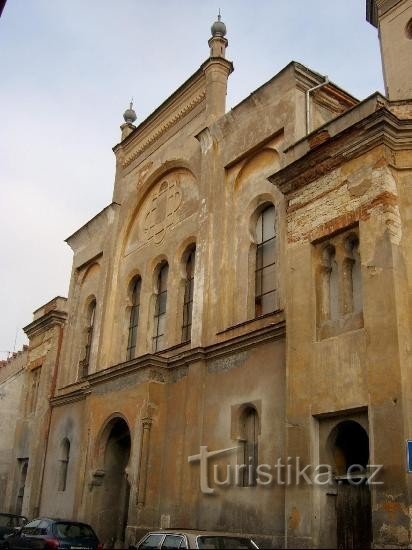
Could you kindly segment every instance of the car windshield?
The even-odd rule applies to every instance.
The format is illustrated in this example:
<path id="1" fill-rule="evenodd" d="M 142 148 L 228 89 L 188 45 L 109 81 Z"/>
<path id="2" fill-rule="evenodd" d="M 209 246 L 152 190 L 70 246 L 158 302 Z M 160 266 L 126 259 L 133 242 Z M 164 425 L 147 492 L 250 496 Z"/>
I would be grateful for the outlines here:
<path id="1" fill-rule="evenodd" d="M 229 550 L 236 549 L 255 550 L 257 547 L 251 539 L 241 537 L 223 536 L 199 536 L 197 539 L 198 548 L 203 550 L 204 549 L 219 549 Z"/>
<path id="2" fill-rule="evenodd" d="M 73 523 L 59 522 L 54 524 L 54 531 L 57 536 L 61 539 L 80 538 L 97 538 L 91 527 L 85 524 Z"/>
<path id="3" fill-rule="evenodd" d="M 24 517 L 16 516 L 9 516 L 0 514 L 0 527 L 8 527 L 12 528 L 19 527 L 23 526 L 25 522 L 25 518 Z"/>

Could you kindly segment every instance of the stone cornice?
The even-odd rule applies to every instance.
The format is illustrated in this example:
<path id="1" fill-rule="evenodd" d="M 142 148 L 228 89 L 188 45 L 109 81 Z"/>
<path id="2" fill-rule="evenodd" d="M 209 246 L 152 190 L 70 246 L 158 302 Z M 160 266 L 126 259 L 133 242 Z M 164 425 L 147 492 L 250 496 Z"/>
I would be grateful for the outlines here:
<path id="1" fill-rule="evenodd" d="M 205 109 L 206 87 L 206 80 L 202 66 L 144 120 L 121 142 L 112 149 L 116 154 L 121 153 L 118 157 L 123 168 L 128 166 L 153 144 L 197 107 L 204 103 Z"/>
<path id="2" fill-rule="evenodd" d="M 29 339 L 50 329 L 57 325 L 64 325 L 67 319 L 67 312 L 59 310 L 51 310 L 43 316 L 36 320 L 31 323 L 25 327 L 23 329 Z"/>
<path id="3" fill-rule="evenodd" d="M 295 191 L 336 168 L 348 160 L 359 156 L 375 147 L 383 144 L 394 150 L 408 149 L 412 147 L 412 120 L 400 120 L 383 105 L 378 105 L 376 110 L 365 117 L 344 128 L 340 128 L 338 132 L 333 132 L 333 121 L 289 148 L 286 152 L 293 161 L 268 179 L 286 195 Z"/>
<path id="4" fill-rule="evenodd" d="M 249 350 L 259 344 L 283 338 L 286 332 L 285 320 L 281 321 L 250 332 L 206 347 L 187 349 L 179 353 L 177 348 L 175 355 L 167 357 L 171 350 L 165 350 L 159 354 L 147 354 L 127 362 L 121 363 L 89 375 L 87 379 L 60 389 L 61 394 L 50 400 L 52 406 L 60 406 L 84 399 L 96 388 L 113 380 L 134 374 L 138 376 L 138 383 L 144 383 L 152 381 L 163 383 L 172 383 L 187 375 L 188 365 L 201 361 L 209 361 Z"/>
<path id="5" fill-rule="evenodd" d="M 75 231 L 72 235 L 65 239 L 65 242 L 71 247 L 74 252 L 76 252 L 78 245 L 78 240 L 86 231 L 93 231 L 93 227 L 99 223 L 105 216 L 108 216 L 111 211 L 115 211 L 116 208 L 120 206 L 117 202 L 112 202 L 104 208 L 82 226 Z"/>
<path id="6" fill-rule="evenodd" d="M 397 4 L 405 0 L 366 0 L 366 18 L 369 23 L 376 27 L 380 26 L 379 25 L 379 19 L 392 9 Z"/>
<path id="7" fill-rule="evenodd" d="M 204 101 L 206 94 L 205 90 L 203 90 L 197 95 L 189 100 L 190 101 L 182 106 L 178 111 L 174 113 L 152 131 L 139 145 L 132 153 L 125 157 L 124 161 L 122 163 L 122 167 L 125 168 L 128 166 L 154 143 L 158 140 L 170 129 L 174 126 L 200 104 Z"/>
<path id="8" fill-rule="evenodd" d="M 297 88 L 305 92 L 309 89 L 322 83 L 325 79 L 325 77 L 302 64 L 297 62 L 293 62 Z M 332 95 L 338 101 L 347 106 L 352 106 L 358 104 L 359 100 L 342 88 L 337 85 L 333 82 L 329 81 L 325 89 L 329 90 L 327 96 L 320 90 L 317 92 L 324 95 L 323 101 L 327 103 L 328 95 Z"/>

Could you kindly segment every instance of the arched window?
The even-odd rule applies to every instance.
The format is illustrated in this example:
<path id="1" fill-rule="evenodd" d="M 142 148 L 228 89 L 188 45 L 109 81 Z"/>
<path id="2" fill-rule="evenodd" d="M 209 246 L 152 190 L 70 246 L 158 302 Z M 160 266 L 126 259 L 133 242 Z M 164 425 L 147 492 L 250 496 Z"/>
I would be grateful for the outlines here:
<path id="1" fill-rule="evenodd" d="M 169 266 L 166 262 L 161 265 L 158 275 L 157 281 L 156 298 L 154 318 L 153 350 L 155 352 L 163 348 L 166 340 L 166 324 L 165 326 L 166 318 L 167 294 L 167 283 Z"/>
<path id="2" fill-rule="evenodd" d="M 87 314 L 86 338 L 85 353 L 84 358 L 81 364 L 82 368 L 82 375 L 83 377 L 87 376 L 89 369 L 90 357 L 93 338 L 96 308 L 96 301 L 94 298 L 90 303 Z"/>
<path id="3" fill-rule="evenodd" d="M 141 282 L 141 277 L 137 277 L 132 281 L 131 298 L 131 303 L 129 325 L 128 339 L 127 350 L 127 361 L 135 357 L 136 348 L 137 340 L 137 334 L 139 319 L 140 302 Z"/>
<path id="4" fill-rule="evenodd" d="M 61 453 L 59 473 L 59 480 L 58 491 L 66 491 L 68 466 L 70 457 L 70 444 L 69 439 L 65 438 L 62 443 L 61 448 Z"/>
<path id="5" fill-rule="evenodd" d="M 256 485 L 258 461 L 258 442 L 259 424 L 258 413 L 254 407 L 247 407 L 243 412 L 241 418 L 241 453 L 240 457 L 242 465 L 242 468 L 240 472 L 240 485 L 244 487 Z"/>
<path id="6" fill-rule="evenodd" d="M 256 251 L 255 284 L 255 315 L 259 316 L 274 311 L 277 307 L 276 284 L 276 241 L 275 218 L 275 207 L 271 205 L 265 208 L 260 214 L 257 222 L 256 231 L 257 246 Z"/>
<path id="7" fill-rule="evenodd" d="M 192 247 L 189 252 L 188 258 L 186 264 L 186 271 L 185 290 L 183 308 L 182 340 L 182 342 L 190 341 L 191 337 L 192 319 L 193 299 L 194 279 L 195 257 L 195 247 Z"/>

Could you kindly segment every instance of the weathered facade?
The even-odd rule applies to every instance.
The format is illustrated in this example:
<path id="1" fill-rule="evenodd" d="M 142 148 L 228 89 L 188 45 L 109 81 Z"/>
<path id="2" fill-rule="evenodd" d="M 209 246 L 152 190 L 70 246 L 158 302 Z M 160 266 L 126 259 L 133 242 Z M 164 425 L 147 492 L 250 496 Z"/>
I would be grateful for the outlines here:
<path id="1" fill-rule="evenodd" d="M 27 349 L 26 346 L 20 351 L 13 354 L 6 360 L 0 362 L 0 431 L 1 435 L 0 454 L 0 509 L 6 508 L 6 494 L 10 473 L 14 465 L 14 458 L 13 454 L 17 415 L 18 415 L 23 393 L 25 368 L 27 361 Z"/>
<path id="2" fill-rule="evenodd" d="M 50 405 L 36 421 L 42 432 L 28 468 L 29 496 L 24 496 L 23 511 L 84 519 L 93 524 L 107 547 L 123 547 L 149 529 L 168 526 L 250 533 L 266 547 L 406 547 L 411 544 L 410 511 L 410 480 L 405 461 L 405 440 L 411 437 L 410 319 L 412 218 L 411 213 L 412 157 L 411 38 L 412 0 L 382 1 L 368 2 L 368 19 L 380 28 L 388 98 L 377 93 L 362 102 L 295 61 L 228 113 L 224 112 L 227 81 L 233 67 L 226 57 L 226 30 L 220 19 L 212 28 L 210 56 L 190 79 L 136 128 L 133 109 L 126 110 L 120 143 L 115 146 L 116 174 L 112 203 L 67 240 L 75 255 L 67 305 L 57 304 L 53 322 L 27 326 L 30 343 L 28 364 L 36 365 L 37 357 L 49 357 L 49 385 Z M 328 484 L 314 482 L 319 464 L 329 465 L 332 475 Z M 208 470 L 201 472 L 200 458 L 207 451 L 228 450 L 210 459 Z M 44 331 L 52 331 L 49 352 L 37 350 Z M 16 483 L 10 488 L 9 507 L 17 506 Z M 403 67 L 401 77 L 391 62 L 393 51 Z M 15 440 L 24 442 L 23 419 Z M 372 484 L 373 465 L 382 465 Z M 404 33 L 400 39 L 390 34 L 402 27 Z M 308 466 L 309 478 L 296 472 Z"/>
<path id="3" fill-rule="evenodd" d="M 2 509 L 32 517 L 38 515 L 40 510 L 40 499 L 44 468 L 44 462 L 50 426 L 51 412 L 49 400 L 55 393 L 59 359 L 64 327 L 67 318 L 66 307 L 66 298 L 57 297 L 34 312 L 32 323 L 24 328 L 30 342 L 28 347 L 5 365 L 0 371 L 0 390 L 4 395 L 4 406 L 1 400 L 1 418 L 3 426 L 0 447 L 4 459 L 0 465 L 6 472 L 1 493 L 3 499 L 1 503 Z M 7 372 L 12 366 L 15 373 L 13 377 L 8 376 Z"/>

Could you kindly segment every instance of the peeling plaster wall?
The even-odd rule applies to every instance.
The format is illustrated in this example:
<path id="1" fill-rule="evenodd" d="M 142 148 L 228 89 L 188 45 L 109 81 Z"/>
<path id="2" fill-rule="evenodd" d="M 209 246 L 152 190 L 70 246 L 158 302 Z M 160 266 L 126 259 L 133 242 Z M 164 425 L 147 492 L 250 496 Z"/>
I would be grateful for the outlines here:
<path id="1" fill-rule="evenodd" d="M 17 416 L 24 395 L 23 390 L 25 378 L 25 368 L 27 360 L 27 351 L 24 351 L 15 357 L 4 363 L 0 368 L 0 473 L 0 510 L 8 511 L 6 500 L 7 489 L 10 482 L 10 473 L 13 467 L 14 455 L 14 440 Z"/>

